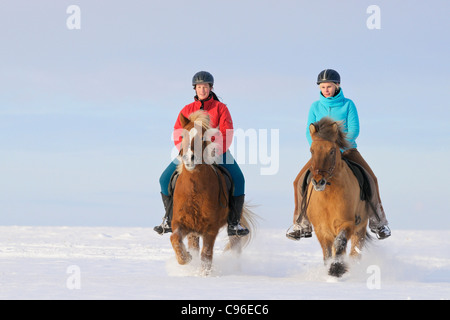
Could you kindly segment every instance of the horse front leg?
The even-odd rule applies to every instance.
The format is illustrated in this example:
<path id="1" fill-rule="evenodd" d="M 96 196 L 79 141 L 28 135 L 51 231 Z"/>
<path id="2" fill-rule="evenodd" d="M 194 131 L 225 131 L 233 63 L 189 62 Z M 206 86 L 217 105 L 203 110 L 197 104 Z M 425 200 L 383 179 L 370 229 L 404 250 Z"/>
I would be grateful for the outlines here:
<path id="1" fill-rule="evenodd" d="M 317 230 L 316 231 L 316 235 L 321 246 L 323 253 L 323 257 L 325 267 L 326 266 L 328 262 L 332 257 L 332 251 L 333 241 L 325 234 L 319 229 Z"/>
<path id="2" fill-rule="evenodd" d="M 207 235 L 203 235 L 203 245 L 201 255 L 202 271 L 205 276 L 206 276 L 210 275 L 211 271 L 213 255 L 213 250 L 217 234 L 205 234 Z"/>
<path id="3" fill-rule="evenodd" d="M 338 235 L 333 242 L 333 246 L 334 256 L 328 272 L 330 276 L 340 277 L 347 271 L 347 267 L 344 261 L 346 251 L 347 243 L 347 232 L 345 229 L 340 231 Z"/>
<path id="4" fill-rule="evenodd" d="M 187 236 L 188 240 L 188 247 L 189 251 L 195 251 L 194 253 L 198 255 L 199 250 L 200 252 L 199 240 L 199 236 L 195 234 L 192 233 Z"/>
<path id="5" fill-rule="evenodd" d="M 170 238 L 172 246 L 175 252 L 178 263 L 182 265 L 189 263 L 191 261 L 192 257 L 188 251 L 187 251 L 185 246 L 183 242 L 183 240 L 187 234 L 182 228 L 178 227 L 173 232 Z"/>

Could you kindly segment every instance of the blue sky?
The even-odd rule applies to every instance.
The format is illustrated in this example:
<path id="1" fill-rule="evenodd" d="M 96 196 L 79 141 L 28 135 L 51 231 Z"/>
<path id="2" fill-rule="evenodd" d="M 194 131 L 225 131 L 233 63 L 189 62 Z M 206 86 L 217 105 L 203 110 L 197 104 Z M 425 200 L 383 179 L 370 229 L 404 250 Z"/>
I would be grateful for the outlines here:
<path id="1" fill-rule="evenodd" d="M 450 225 L 447 208 L 450 152 L 449 102 L 444 96 L 450 91 L 449 42 L 448 38 L 450 3 L 446 1 L 286 1 L 136 1 L 2 1 L 0 16 L 0 182 L 0 225 L 76 225 L 153 226 L 161 221 L 163 209 L 159 193 L 159 176 L 169 162 L 172 148 L 171 133 L 178 111 L 193 100 L 194 93 L 190 85 L 193 74 L 200 70 L 208 70 L 216 77 L 215 91 L 229 107 L 236 129 L 279 129 L 279 169 L 276 175 L 260 175 L 261 164 L 240 164 L 246 178 L 246 195 L 262 218 L 261 225 L 289 227 L 293 208 L 292 180 L 309 156 L 305 133 L 308 108 L 319 97 L 315 80 L 321 69 L 332 68 L 340 71 L 344 94 L 356 103 L 362 127 L 357 147 L 378 175 L 384 205 L 393 228 L 431 228 L 448 229 Z M 81 10 L 81 30 L 69 30 L 66 25 L 68 5 L 78 5 Z M 369 30 L 366 25 L 368 6 L 379 5 L 381 29 Z"/>

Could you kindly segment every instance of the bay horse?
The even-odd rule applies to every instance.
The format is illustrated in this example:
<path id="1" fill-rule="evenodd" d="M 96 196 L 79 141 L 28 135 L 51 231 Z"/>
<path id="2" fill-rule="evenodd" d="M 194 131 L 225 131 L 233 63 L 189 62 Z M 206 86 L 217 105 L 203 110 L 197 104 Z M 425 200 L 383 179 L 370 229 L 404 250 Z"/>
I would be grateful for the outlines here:
<path id="1" fill-rule="evenodd" d="M 309 128 L 312 139 L 311 150 L 311 160 L 310 175 L 311 179 L 303 199 L 307 204 L 306 214 L 312 224 L 323 251 L 324 262 L 326 266 L 330 264 L 328 274 L 340 278 L 348 269 L 344 259 L 346 255 L 347 241 L 351 241 L 350 257 L 359 257 L 366 239 L 370 239 L 367 229 L 370 209 L 368 202 L 360 199 L 360 186 L 356 177 L 348 165 L 342 158 L 340 150 L 349 147 L 341 123 L 326 117 L 319 121 L 311 124 Z"/>
<path id="2" fill-rule="evenodd" d="M 214 163 L 219 155 L 211 141 L 211 137 L 216 131 L 220 136 L 220 131 L 209 127 L 210 118 L 207 113 L 201 110 L 191 114 L 188 119 L 180 112 L 180 120 L 183 128 L 182 133 L 182 142 L 179 156 L 180 162 L 177 168 L 179 174 L 173 196 L 173 209 L 172 228 L 173 232 L 170 238 L 178 263 L 182 265 L 189 263 L 192 258 L 183 241 L 188 237 L 188 250 L 199 252 L 200 246 L 200 236 L 202 240 L 201 261 L 203 275 L 209 275 L 211 271 L 214 245 L 218 234 L 221 228 L 227 225 L 227 221 L 229 210 L 229 194 L 224 174 L 218 169 Z M 249 241 L 249 235 L 244 237 L 230 236 L 225 250 L 231 249 L 238 253 Z M 249 228 L 251 236 L 251 228 L 254 223 L 254 214 L 244 205 L 241 222 Z"/>

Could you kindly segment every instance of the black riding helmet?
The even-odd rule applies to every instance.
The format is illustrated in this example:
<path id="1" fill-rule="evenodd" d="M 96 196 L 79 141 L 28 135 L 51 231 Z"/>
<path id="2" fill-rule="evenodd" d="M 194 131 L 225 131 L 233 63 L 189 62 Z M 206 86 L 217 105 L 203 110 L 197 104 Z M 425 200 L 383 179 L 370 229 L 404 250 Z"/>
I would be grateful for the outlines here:
<path id="1" fill-rule="evenodd" d="M 212 87 L 214 84 L 214 80 L 213 75 L 206 71 L 199 71 L 201 72 L 197 72 L 193 77 L 192 82 L 192 84 L 195 88 L 195 85 L 203 83 L 209 83 Z"/>
<path id="2" fill-rule="evenodd" d="M 317 80 L 317 83 L 318 85 L 324 82 L 333 82 L 339 84 L 340 84 L 340 76 L 338 72 L 332 69 L 325 69 L 319 73 Z"/>

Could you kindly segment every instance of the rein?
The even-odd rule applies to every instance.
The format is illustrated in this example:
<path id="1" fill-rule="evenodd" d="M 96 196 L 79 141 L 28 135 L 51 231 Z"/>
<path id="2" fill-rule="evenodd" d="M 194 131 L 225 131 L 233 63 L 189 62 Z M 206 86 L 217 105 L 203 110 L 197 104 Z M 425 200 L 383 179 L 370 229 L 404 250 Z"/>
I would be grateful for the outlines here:
<path id="1" fill-rule="evenodd" d="M 308 196 L 308 192 L 310 184 L 310 182 L 308 182 L 308 183 L 305 194 L 302 199 L 300 211 L 300 213 L 296 221 L 297 224 L 299 224 L 303 219 L 306 215 L 307 208 L 308 208 L 312 192 L 309 193 L 309 198 Z"/>
<path id="2" fill-rule="evenodd" d="M 221 177 L 215 165 L 213 164 L 214 165 L 210 165 L 216 175 L 218 179 L 219 187 L 219 192 L 218 201 L 222 208 L 226 208 L 228 204 L 228 200 L 224 191 L 223 192 L 223 188 L 224 190 Z M 224 195 L 225 201 L 224 205 L 223 202 L 221 200 L 221 195 Z"/>

